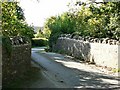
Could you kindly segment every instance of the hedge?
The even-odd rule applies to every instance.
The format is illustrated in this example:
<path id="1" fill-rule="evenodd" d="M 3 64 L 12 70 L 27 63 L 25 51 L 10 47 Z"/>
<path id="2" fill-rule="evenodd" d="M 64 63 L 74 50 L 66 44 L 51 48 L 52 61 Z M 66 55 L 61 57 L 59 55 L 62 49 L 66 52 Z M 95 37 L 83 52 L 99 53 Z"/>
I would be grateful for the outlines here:
<path id="1" fill-rule="evenodd" d="M 47 46 L 48 44 L 48 39 L 44 38 L 32 38 L 32 46 Z"/>

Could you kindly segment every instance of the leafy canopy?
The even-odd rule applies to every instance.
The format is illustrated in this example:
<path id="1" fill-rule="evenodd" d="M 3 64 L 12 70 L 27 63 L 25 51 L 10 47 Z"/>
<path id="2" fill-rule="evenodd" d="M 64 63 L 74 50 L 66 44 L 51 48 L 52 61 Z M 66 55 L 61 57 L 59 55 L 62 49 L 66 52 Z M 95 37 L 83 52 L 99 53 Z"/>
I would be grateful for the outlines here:
<path id="1" fill-rule="evenodd" d="M 29 26 L 26 24 L 24 14 L 22 9 L 18 4 L 18 2 L 2 2 L 2 6 L 1 4 L 2 10 L 2 16 L 1 14 L 2 18 L 2 34 L 5 36 L 22 36 L 20 35 L 24 36 L 31 37 L 29 38 L 33 37 L 33 28 L 30 26 Z"/>

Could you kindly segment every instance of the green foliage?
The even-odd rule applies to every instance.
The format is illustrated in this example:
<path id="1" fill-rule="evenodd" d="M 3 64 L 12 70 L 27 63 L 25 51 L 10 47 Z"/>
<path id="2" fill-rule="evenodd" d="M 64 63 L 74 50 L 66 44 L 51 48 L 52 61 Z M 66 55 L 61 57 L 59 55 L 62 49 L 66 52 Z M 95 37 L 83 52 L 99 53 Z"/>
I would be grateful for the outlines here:
<path id="1" fill-rule="evenodd" d="M 48 44 L 48 40 L 44 38 L 32 38 L 32 46 L 47 46 Z"/>
<path id="2" fill-rule="evenodd" d="M 82 35 L 80 36 L 90 36 L 100 38 L 105 38 L 107 37 L 115 39 L 119 39 L 120 37 L 120 14 L 119 16 L 120 8 L 120 2 L 108 2 L 104 3 L 104 2 L 99 4 L 101 5 L 99 7 L 98 4 L 94 3 L 95 4 L 91 3 L 89 4 L 89 8 L 87 4 L 82 4 L 80 7 L 82 8 L 78 9 L 78 10 L 76 14 L 76 27 L 77 31 Z"/>
<path id="3" fill-rule="evenodd" d="M 4 47 L 7 51 L 7 52 L 9 55 L 10 56 L 12 49 L 12 44 L 9 37 L 5 36 L 1 36 L 2 40 L 2 47 Z"/>
<path id="4" fill-rule="evenodd" d="M 50 50 L 55 47 L 52 47 L 55 45 L 58 38 L 62 33 L 63 32 L 58 32 L 54 33 L 51 33 L 49 40 L 49 46 Z"/>
<path id="5" fill-rule="evenodd" d="M 45 27 L 43 31 L 43 34 L 46 39 L 49 39 L 51 32 L 48 28 Z"/>
<path id="6" fill-rule="evenodd" d="M 73 14 L 66 12 L 67 13 L 63 13 L 62 15 L 54 17 L 50 17 L 46 22 L 45 25 L 46 31 L 49 30 L 47 31 L 52 31 L 48 34 L 50 38 L 49 39 L 49 46 L 51 47 L 53 47 L 51 46 L 55 44 L 57 39 L 60 35 L 60 34 L 71 33 L 75 32 L 74 25 L 75 27 L 75 21 L 73 17 L 72 19 L 73 15 Z"/>
<path id="7" fill-rule="evenodd" d="M 32 36 L 33 38 L 33 35 L 34 31 L 33 33 L 33 28 L 27 25 L 25 22 L 24 14 L 20 6 L 19 6 L 17 2 L 3 2 L 2 5 L 2 34 L 5 36 L 26 36 L 31 38 Z"/>
<path id="8" fill-rule="evenodd" d="M 110 38 L 118 40 L 120 37 L 120 2 L 112 2 L 90 3 L 89 4 L 85 3 L 80 3 L 79 1 L 74 5 L 75 6 L 68 11 L 70 12 L 66 12 L 61 15 L 53 17 L 48 18 L 48 19 L 45 24 L 45 27 L 47 27 L 47 29 L 51 30 L 51 34 L 49 40 L 49 45 L 51 49 L 53 47 L 56 42 L 56 41 L 60 34 L 77 34 L 84 37 L 85 36 L 89 36 L 97 38 Z M 78 6 L 80 7 L 76 8 L 76 5 Z"/>
<path id="9" fill-rule="evenodd" d="M 73 17 L 72 19 L 73 15 L 73 14 L 66 12 L 67 13 L 63 13 L 62 15 L 55 17 L 55 18 L 51 24 L 48 23 L 48 27 L 49 27 L 51 31 L 52 29 L 52 33 L 56 32 L 69 33 L 73 33 L 74 31 L 74 29 L 75 21 Z M 50 18 L 49 20 L 51 20 Z"/>
<path id="10" fill-rule="evenodd" d="M 120 68 L 116 68 L 118 69 L 112 69 L 112 70 L 114 73 L 119 72 L 120 72 Z"/>
<path id="11" fill-rule="evenodd" d="M 35 38 L 44 38 L 44 37 L 43 33 L 39 32 L 40 33 L 35 34 Z"/>
<path id="12" fill-rule="evenodd" d="M 50 37 L 51 31 L 49 29 L 45 28 L 44 29 L 42 33 L 42 31 L 38 31 L 36 35 L 35 33 L 35 38 L 44 38 L 48 39 Z"/>

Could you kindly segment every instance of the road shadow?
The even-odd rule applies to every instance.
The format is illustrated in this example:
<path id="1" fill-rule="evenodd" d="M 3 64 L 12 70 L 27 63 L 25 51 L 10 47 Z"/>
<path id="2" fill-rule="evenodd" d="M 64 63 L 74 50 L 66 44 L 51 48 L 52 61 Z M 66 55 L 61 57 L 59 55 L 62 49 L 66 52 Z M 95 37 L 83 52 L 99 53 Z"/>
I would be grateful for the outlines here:
<path id="1" fill-rule="evenodd" d="M 22 79 L 18 79 L 14 81 L 14 82 L 10 84 L 6 87 L 2 88 L 3 89 L 13 89 L 17 90 L 17 89 L 34 88 L 32 89 L 36 88 L 34 89 L 41 88 L 55 88 L 54 84 L 53 84 L 47 79 L 46 78 L 42 73 L 42 69 L 36 64 L 33 62 L 31 62 L 31 67 L 29 71 L 27 72 L 26 73 Z"/>
<path id="2" fill-rule="evenodd" d="M 63 76 L 63 83 L 69 83 L 67 84 L 71 86 L 70 87 L 76 88 L 89 89 L 102 89 L 106 90 L 106 89 L 110 90 L 114 89 L 118 90 L 120 89 L 120 85 L 118 85 L 118 81 L 120 81 L 120 78 L 115 77 L 101 73 L 100 73 L 93 71 L 89 71 L 89 68 L 87 71 L 87 68 L 80 66 L 81 68 L 82 69 L 75 67 L 74 68 L 75 64 L 73 63 L 71 63 L 71 61 L 77 63 L 79 63 L 76 65 L 80 65 L 80 63 L 84 63 L 83 62 L 79 62 L 71 60 L 66 60 L 64 56 L 64 55 L 57 54 L 50 52 L 46 52 L 42 53 L 40 52 L 37 54 L 44 56 L 44 57 L 49 59 L 45 60 L 46 62 L 46 63 L 48 62 L 49 64 L 44 64 L 46 65 L 50 65 L 48 69 L 53 71 L 54 72 L 59 72 L 55 74 L 58 75 L 56 76 L 62 78 Z M 57 69 L 55 70 L 52 69 Z"/>
<path id="3" fill-rule="evenodd" d="M 76 82 L 78 83 L 73 86 L 74 87 L 80 88 L 84 88 L 88 89 L 86 88 L 95 89 L 115 89 L 119 90 L 120 88 L 120 83 L 117 82 L 120 81 L 120 78 L 111 76 L 104 74 L 96 72 L 86 71 L 81 69 L 73 68 L 75 67 L 70 67 L 66 65 L 63 63 L 59 62 L 60 64 L 69 70 L 71 70 L 77 73 L 76 77 L 75 75 L 74 78 L 75 82 Z M 64 60 L 60 60 L 59 58 L 59 61 L 63 61 Z M 65 62 L 71 62 L 69 61 L 64 61 Z M 72 80 L 73 77 L 69 78 Z"/>

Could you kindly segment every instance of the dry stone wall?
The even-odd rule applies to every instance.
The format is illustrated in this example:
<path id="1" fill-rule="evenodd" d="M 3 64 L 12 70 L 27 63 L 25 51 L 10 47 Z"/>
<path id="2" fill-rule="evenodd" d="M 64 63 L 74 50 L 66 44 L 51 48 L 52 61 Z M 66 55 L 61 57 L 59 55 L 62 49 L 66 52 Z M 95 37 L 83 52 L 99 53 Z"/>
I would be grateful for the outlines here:
<path id="1" fill-rule="evenodd" d="M 120 41 L 108 39 L 103 39 L 93 38 L 89 37 L 83 38 L 79 36 L 74 36 L 72 39 L 69 34 L 67 35 L 63 35 L 57 39 L 56 46 L 53 48 L 56 50 L 64 52 L 67 54 L 80 59 L 80 60 L 84 60 L 90 62 L 97 64 L 96 65 L 109 67 L 114 68 L 120 68 L 120 65 L 118 65 L 120 60 L 119 56 L 120 56 L 119 50 L 120 48 Z"/>
<path id="2" fill-rule="evenodd" d="M 31 58 L 31 44 L 22 37 L 23 38 L 19 37 L 13 37 L 9 40 L 12 42 L 11 49 L 10 53 L 9 54 L 7 49 L 3 44 L 2 47 L 2 86 L 5 87 L 10 83 L 17 79 L 19 79 L 23 77 L 27 70 L 29 70 L 30 66 Z"/>

